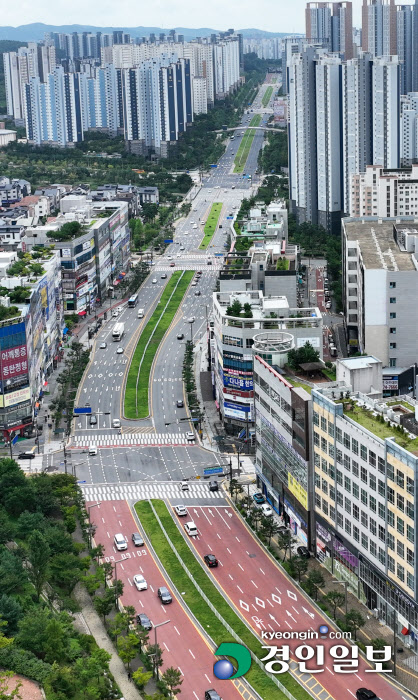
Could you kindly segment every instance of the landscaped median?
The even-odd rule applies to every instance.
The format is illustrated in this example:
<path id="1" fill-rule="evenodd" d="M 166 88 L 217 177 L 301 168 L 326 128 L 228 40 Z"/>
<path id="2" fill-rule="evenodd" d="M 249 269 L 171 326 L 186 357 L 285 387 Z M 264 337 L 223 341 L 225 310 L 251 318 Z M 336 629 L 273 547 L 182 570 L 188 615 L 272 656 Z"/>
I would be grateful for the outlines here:
<path id="1" fill-rule="evenodd" d="M 262 103 L 263 107 L 267 107 L 273 92 L 273 87 L 271 86 L 269 86 L 266 90 L 262 98 Z"/>
<path id="2" fill-rule="evenodd" d="M 256 131 L 253 129 L 247 129 L 247 130 L 243 137 L 237 152 L 234 162 L 234 173 L 242 173 L 244 169 L 251 147 Z M 257 114 L 252 118 L 249 126 L 259 126 L 263 115 Z"/>
<path id="3" fill-rule="evenodd" d="M 124 416 L 129 419 L 146 418 L 149 414 L 148 402 L 149 398 L 149 381 L 152 364 L 161 342 L 175 315 L 194 274 L 193 271 L 176 271 L 169 280 L 158 303 L 156 308 L 141 334 L 130 366 L 125 389 L 124 410 Z"/>
<path id="4" fill-rule="evenodd" d="M 236 641 L 207 604 L 173 552 L 167 539 L 156 518 L 148 501 L 141 501 L 136 504 L 135 508 L 142 525 L 158 557 L 177 590 L 186 592 L 181 596 L 193 614 L 215 643 L 218 645 L 226 641 Z M 244 646 L 251 650 L 260 659 L 266 656 L 266 652 L 262 647 L 262 643 L 248 628 L 235 612 L 212 582 L 189 548 L 174 521 L 164 502 L 160 500 L 151 500 L 154 508 L 170 540 L 185 566 L 210 602 L 216 609 L 225 622 L 232 628 Z M 245 678 L 259 695 L 266 700 L 283 700 L 284 694 L 267 674 L 254 662 Z M 295 700 L 309 700 L 310 696 L 289 673 L 280 675 L 279 681 L 292 695 Z"/>
<path id="5" fill-rule="evenodd" d="M 215 202 L 212 206 L 204 228 L 204 236 L 199 247 L 200 250 L 206 250 L 211 242 L 212 239 L 215 232 L 216 228 L 222 208 L 223 204 L 220 202 Z"/>

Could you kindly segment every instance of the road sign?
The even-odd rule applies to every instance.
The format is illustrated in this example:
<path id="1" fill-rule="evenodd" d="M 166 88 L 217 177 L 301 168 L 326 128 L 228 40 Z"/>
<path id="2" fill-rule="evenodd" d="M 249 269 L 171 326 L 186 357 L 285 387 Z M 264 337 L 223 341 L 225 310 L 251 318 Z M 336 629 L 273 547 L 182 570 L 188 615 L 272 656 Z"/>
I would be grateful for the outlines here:
<path id="1" fill-rule="evenodd" d="M 223 257 L 224 255 L 224 253 L 220 252 L 222 253 L 215 253 L 214 256 L 217 257 Z"/>
<path id="2" fill-rule="evenodd" d="M 223 467 L 214 467 L 212 468 L 205 468 L 204 471 L 204 476 L 214 475 L 215 474 L 219 474 L 223 473 Z"/>
<path id="3" fill-rule="evenodd" d="M 86 483 L 86 480 L 82 481 L 78 481 L 77 483 L 81 484 Z"/>
<path id="4" fill-rule="evenodd" d="M 80 408 L 74 408 L 74 414 L 91 414 L 92 412 L 92 411 L 91 407 L 82 407 Z"/>
<path id="5" fill-rule="evenodd" d="M 191 422 L 199 422 L 200 418 L 191 418 L 191 420 L 190 418 Z"/>
<path id="6" fill-rule="evenodd" d="M 12 445 L 15 445 L 17 443 L 18 439 L 19 436 L 17 434 L 14 438 L 13 436 L 12 443 Z"/>
<path id="7" fill-rule="evenodd" d="M 217 168 L 218 167 L 217 164 L 211 164 L 210 167 L 213 168 Z"/>
<path id="8" fill-rule="evenodd" d="M 233 216 L 227 216 L 226 219 L 233 219 Z"/>
<path id="9" fill-rule="evenodd" d="M 169 244 L 169 243 L 173 243 L 173 239 L 164 239 L 164 243 Z"/>

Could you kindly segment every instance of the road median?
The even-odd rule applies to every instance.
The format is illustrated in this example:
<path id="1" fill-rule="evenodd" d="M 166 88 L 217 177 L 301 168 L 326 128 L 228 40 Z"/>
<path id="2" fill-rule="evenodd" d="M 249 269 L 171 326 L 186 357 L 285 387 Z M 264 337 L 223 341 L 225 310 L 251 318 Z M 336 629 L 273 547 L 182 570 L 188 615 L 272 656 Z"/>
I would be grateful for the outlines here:
<path id="1" fill-rule="evenodd" d="M 215 202 L 212 206 L 209 213 L 206 223 L 204 227 L 204 236 L 199 246 L 199 250 L 206 250 L 211 242 L 215 232 L 221 212 L 223 204 L 220 202 Z"/>

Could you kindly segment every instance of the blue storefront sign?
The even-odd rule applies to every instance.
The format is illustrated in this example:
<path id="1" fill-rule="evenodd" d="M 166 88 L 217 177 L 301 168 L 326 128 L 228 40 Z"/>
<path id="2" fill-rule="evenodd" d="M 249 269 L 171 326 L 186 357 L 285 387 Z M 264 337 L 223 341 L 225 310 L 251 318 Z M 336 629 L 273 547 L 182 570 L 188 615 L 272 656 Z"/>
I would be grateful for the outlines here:
<path id="1" fill-rule="evenodd" d="M 238 389 L 244 391 L 253 391 L 254 387 L 253 382 L 253 378 L 249 377 L 245 378 L 240 376 L 236 376 L 229 374 L 224 371 L 223 374 L 223 383 L 225 387 Z"/>

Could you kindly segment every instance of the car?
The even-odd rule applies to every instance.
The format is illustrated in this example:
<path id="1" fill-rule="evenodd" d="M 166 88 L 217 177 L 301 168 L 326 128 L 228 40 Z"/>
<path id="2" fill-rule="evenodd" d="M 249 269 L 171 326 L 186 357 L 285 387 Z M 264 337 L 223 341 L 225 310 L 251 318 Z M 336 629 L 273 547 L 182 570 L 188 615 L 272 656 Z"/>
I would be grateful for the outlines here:
<path id="1" fill-rule="evenodd" d="M 187 480 L 182 480 L 181 483 L 181 490 L 184 491 L 189 490 L 189 484 Z"/>
<path id="2" fill-rule="evenodd" d="M 112 317 L 117 318 L 118 316 L 119 315 L 117 310 L 114 310 L 112 313 Z"/>
<path id="3" fill-rule="evenodd" d="M 184 231 L 183 234 L 184 235 L 189 235 L 189 232 L 188 231 Z"/>
<path id="4" fill-rule="evenodd" d="M 193 287 L 197 286 L 197 282 L 196 280 L 192 282 L 191 286 Z"/>
<path id="5" fill-rule="evenodd" d="M 33 459 L 35 458 L 35 454 L 31 452 L 23 452 L 18 454 L 18 459 Z"/>
<path id="6" fill-rule="evenodd" d="M 202 274 L 202 271 L 200 270 L 196 272 L 196 277 L 200 278 Z"/>
<path id="7" fill-rule="evenodd" d="M 97 417 L 94 415 L 90 415 L 90 422 L 89 420 L 90 425 L 96 425 L 97 423 Z"/>
<path id="8" fill-rule="evenodd" d="M 165 273 L 164 272 L 161 276 L 161 279 L 165 279 L 167 278 L 167 274 Z"/>
<path id="9" fill-rule="evenodd" d="M 175 511 L 178 516 L 186 516 L 188 512 L 186 507 L 183 505 L 179 505 L 175 506 Z"/>
<path id="10" fill-rule="evenodd" d="M 189 536 L 196 536 L 198 535 L 198 531 L 196 526 L 194 522 L 192 521 L 188 521 L 190 522 L 185 523 L 184 528 L 186 532 Z"/>
<path id="11" fill-rule="evenodd" d="M 179 333 L 178 335 L 177 333 L 177 340 L 182 340 L 184 339 L 184 335 L 183 333 Z"/>
<path id="12" fill-rule="evenodd" d="M 203 700 L 222 700 L 221 696 L 213 689 L 210 689 L 205 691 L 205 699 Z"/>
<path id="13" fill-rule="evenodd" d="M 106 349 L 107 347 L 107 343 L 105 342 L 101 342 L 103 343 L 100 343 L 99 349 Z"/>
<path id="14" fill-rule="evenodd" d="M 139 613 L 141 614 L 137 614 L 136 618 L 137 624 L 141 626 L 144 629 L 148 631 L 152 629 L 152 624 L 148 616 L 144 613 Z"/>
<path id="15" fill-rule="evenodd" d="M 365 688 L 359 688 L 356 692 L 356 696 L 357 700 L 379 700 L 379 699 L 373 691 L 369 689 Z"/>
<path id="16" fill-rule="evenodd" d="M 135 547 L 143 547 L 144 545 L 144 541 L 141 535 L 137 532 L 132 534 L 132 541 Z"/>
<path id="17" fill-rule="evenodd" d="M 167 258 L 168 260 L 172 260 L 172 256 L 170 255 L 168 255 Z"/>
<path id="18" fill-rule="evenodd" d="M 195 230 L 198 228 L 197 224 L 194 224 L 192 228 Z"/>
<path id="19" fill-rule="evenodd" d="M 123 309 L 121 306 L 118 306 L 117 309 L 118 313 L 122 313 Z"/>
<path id="20" fill-rule="evenodd" d="M 196 290 L 195 292 L 195 296 L 199 296 L 201 295 L 201 291 L 200 290 Z"/>
<path id="21" fill-rule="evenodd" d="M 195 441 L 195 436 L 194 432 L 187 432 L 186 435 L 186 440 L 190 442 Z"/>
<path id="22" fill-rule="evenodd" d="M 257 492 L 253 494 L 253 499 L 256 504 L 261 504 L 265 503 L 266 499 L 265 497 L 262 493 L 258 492 Z"/>
<path id="23" fill-rule="evenodd" d="M 277 533 L 280 535 L 284 535 L 288 534 L 289 531 L 287 527 L 285 526 L 279 526 L 277 530 Z"/>
<path id="24" fill-rule="evenodd" d="M 170 267 L 174 267 L 175 266 L 175 262 L 171 262 L 170 265 Z"/>
<path id="25" fill-rule="evenodd" d="M 127 549 L 127 542 L 123 534 L 119 533 L 114 536 L 114 543 L 118 551 L 123 551 Z"/>
<path id="26" fill-rule="evenodd" d="M 120 419 L 116 418 L 112 420 L 112 427 L 115 428 L 119 428 L 121 427 L 121 423 Z"/>
<path id="27" fill-rule="evenodd" d="M 136 574 L 133 578 L 134 585 L 136 586 L 137 590 L 141 591 L 142 590 L 147 590 L 148 586 L 147 582 L 142 574 Z"/>
<path id="28" fill-rule="evenodd" d="M 152 284 L 157 284 L 157 279 L 155 278 L 152 279 Z"/>
<path id="29" fill-rule="evenodd" d="M 181 254 L 179 253 L 175 256 L 178 258 L 182 257 L 181 256 Z"/>
<path id="30" fill-rule="evenodd" d="M 188 323 L 194 323 L 196 319 L 195 320 L 195 316 L 192 316 L 186 320 L 188 320 Z"/>
<path id="31" fill-rule="evenodd" d="M 204 556 L 204 560 L 206 564 L 207 564 L 209 568 L 217 567 L 218 565 L 218 561 L 214 555 L 212 554 L 208 554 Z"/>
<path id="32" fill-rule="evenodd" d="M 180 249 L 178 250 L 183 251 L 185 250 L 185 247 L 184 246 L 180 246 Z"/>
<path id="33" fill-rule="evenodd" d="M 308 548 L 304 546 L 299 546 L 296 551 L 297 551 L 298 556 L 306 559 L 310 558 L 310 553 Z"/>
<path id="34" fill-rule="evenodd" d="M 264 517 L 271 517 L 273 514 L 273 510 L 271 506 L 269 504 L 265 503 L 260 506 L 260 509 Z"/>
<path id="35" fill-rule="evenodd" d="M 182 408 L 184 407 L 184 403 L 183 400 L 180 399 L 176 401 L 176 405 L 178 408 Z"/>
<path id="36" fill-rule="evenodd" d="M 210 481 L 209 482 L 209 490 L 212 492 L 217 491 L 219 490 L 219 486 L 218 481 L 214 480 Z"/>
<path id="37" fill-rule="evenodd" d="M 163 586 L 158 588 L 157 594 L 163 604 L 167 604 L 172 603 L 172 597 L 167 587 Z"/>
<path id="38" fill-rule="evenodd" d="M 191 220 L 190 222 L 193 226 L 195 223 L 195 221 Z"/>
<path id="39" fill-rule="evenodd" d="M 222 229 L 223 228 L 222 224 L 219 224 L 219 229 Z"/>

